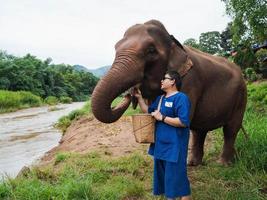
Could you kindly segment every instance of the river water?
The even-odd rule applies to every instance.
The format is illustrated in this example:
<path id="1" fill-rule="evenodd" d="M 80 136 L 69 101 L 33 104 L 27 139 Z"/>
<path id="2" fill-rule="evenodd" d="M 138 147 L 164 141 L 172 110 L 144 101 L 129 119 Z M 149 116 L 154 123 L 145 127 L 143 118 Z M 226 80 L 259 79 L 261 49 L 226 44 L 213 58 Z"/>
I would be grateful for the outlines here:
<path id="1" fill-rule="evenodd" d="M 77 102 L 70 104 L 61 104 L 56 106 L 57 109 L 52 109 L 47 106 L 43 107 L 31 108 L 10 113 L 0 114 L 0 178 L 6 176 L 15 177 L 23 166 L 27 166 L 32 164 L 46 152 L 56 146 L 61 138 L 61 132 L 53 127 L 60 117 L 67 114 L 73 110 L 81 108 L 86 103 L 82 102 Z"/>

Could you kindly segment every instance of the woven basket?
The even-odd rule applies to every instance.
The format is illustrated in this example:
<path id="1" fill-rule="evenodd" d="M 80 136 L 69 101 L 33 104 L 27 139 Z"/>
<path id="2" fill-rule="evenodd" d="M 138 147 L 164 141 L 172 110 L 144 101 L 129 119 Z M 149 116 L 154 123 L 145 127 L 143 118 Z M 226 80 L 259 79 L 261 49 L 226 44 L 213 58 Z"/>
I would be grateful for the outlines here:
<path id="1" fill-rule="evenodd" d="M 154 143 L 154 137 L 155 123 L 155 119 L 149 114 L 134 114 L 136 115 L 132 115 L 132 120 L 134 135 L 137 143 Z"/>

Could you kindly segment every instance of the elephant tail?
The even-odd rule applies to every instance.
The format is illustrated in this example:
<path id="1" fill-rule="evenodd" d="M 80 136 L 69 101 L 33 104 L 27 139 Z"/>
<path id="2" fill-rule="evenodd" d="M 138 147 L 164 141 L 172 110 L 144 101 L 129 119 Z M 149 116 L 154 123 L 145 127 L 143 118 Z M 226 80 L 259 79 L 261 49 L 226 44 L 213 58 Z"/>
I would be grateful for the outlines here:
<path id="1" fill-rule="evenodd" d="M 241 127 L 242 131 L 244 134 L 247 141 L 249 139 L 249 135 L 248 134 L 244 128 L 244 126 L 242 124 Z"/>

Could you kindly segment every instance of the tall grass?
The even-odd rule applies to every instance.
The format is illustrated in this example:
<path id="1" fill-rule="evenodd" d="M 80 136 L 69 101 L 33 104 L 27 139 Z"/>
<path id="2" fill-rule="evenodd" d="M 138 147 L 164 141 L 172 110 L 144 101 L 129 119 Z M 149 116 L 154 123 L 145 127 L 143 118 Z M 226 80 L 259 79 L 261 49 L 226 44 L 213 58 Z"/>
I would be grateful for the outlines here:
<path id="1" fill-rule="evenodd" d="M 217 200 L 262 200 L 267 198 L 267 121 L 267 113 L 260 113 L 248 108 L 245 114 L 244 122 L 243 124 L 249 135 L 249 140 L 246 139 L 242 131 L 239 132 L 235 145 L 237 153 L 237 156 L 232 166 L 226 167 L 216 163 L 222 150 L 223 142 L 223 134 L 221 129 L 216 130 L 211 136 L 213 138 L 212 143 L 205 153 L 204 161 L 204 165 L 194 168 L 189 168 L 189 173 L 190 175 L 194 199 L 200 200 L 204 199 Z"/>
<path id="2" fill-rule="evenodd" d="M 0 90 L 0 113 L 8 112 L 17 110 L 22 108 L 26 108 L 30 107 L 39 106 L 43 103 L 42 102 L 41 98 L 29 92 L 23 91 L 19 91 L 15 92 L 11 91 Z"/>

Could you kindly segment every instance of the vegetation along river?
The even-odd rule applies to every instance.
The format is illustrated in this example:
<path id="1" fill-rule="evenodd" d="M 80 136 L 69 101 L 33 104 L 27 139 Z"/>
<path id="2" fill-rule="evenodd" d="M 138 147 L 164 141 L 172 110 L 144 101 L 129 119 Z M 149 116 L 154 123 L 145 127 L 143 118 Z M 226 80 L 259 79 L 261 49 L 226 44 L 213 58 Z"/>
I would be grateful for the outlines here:
<path id="1" fill-rule="evenodd" d="M 61 137 L 61 132 L 53 127 L 59 118 L 67 114 L 73 110 L 81 108 L 86 103 L 82 102 L 77 102 L 70 104 L 63 104 L 57 105 L 53 112 L 48 106 L 20 110 L 16 112 L 1 114 L 0 117 L 0 178 L 6 175 L 13 177 L 16 176 L 23 166 L 31 164 L 39 158 L 46 152 L 57 145 Z"/>

